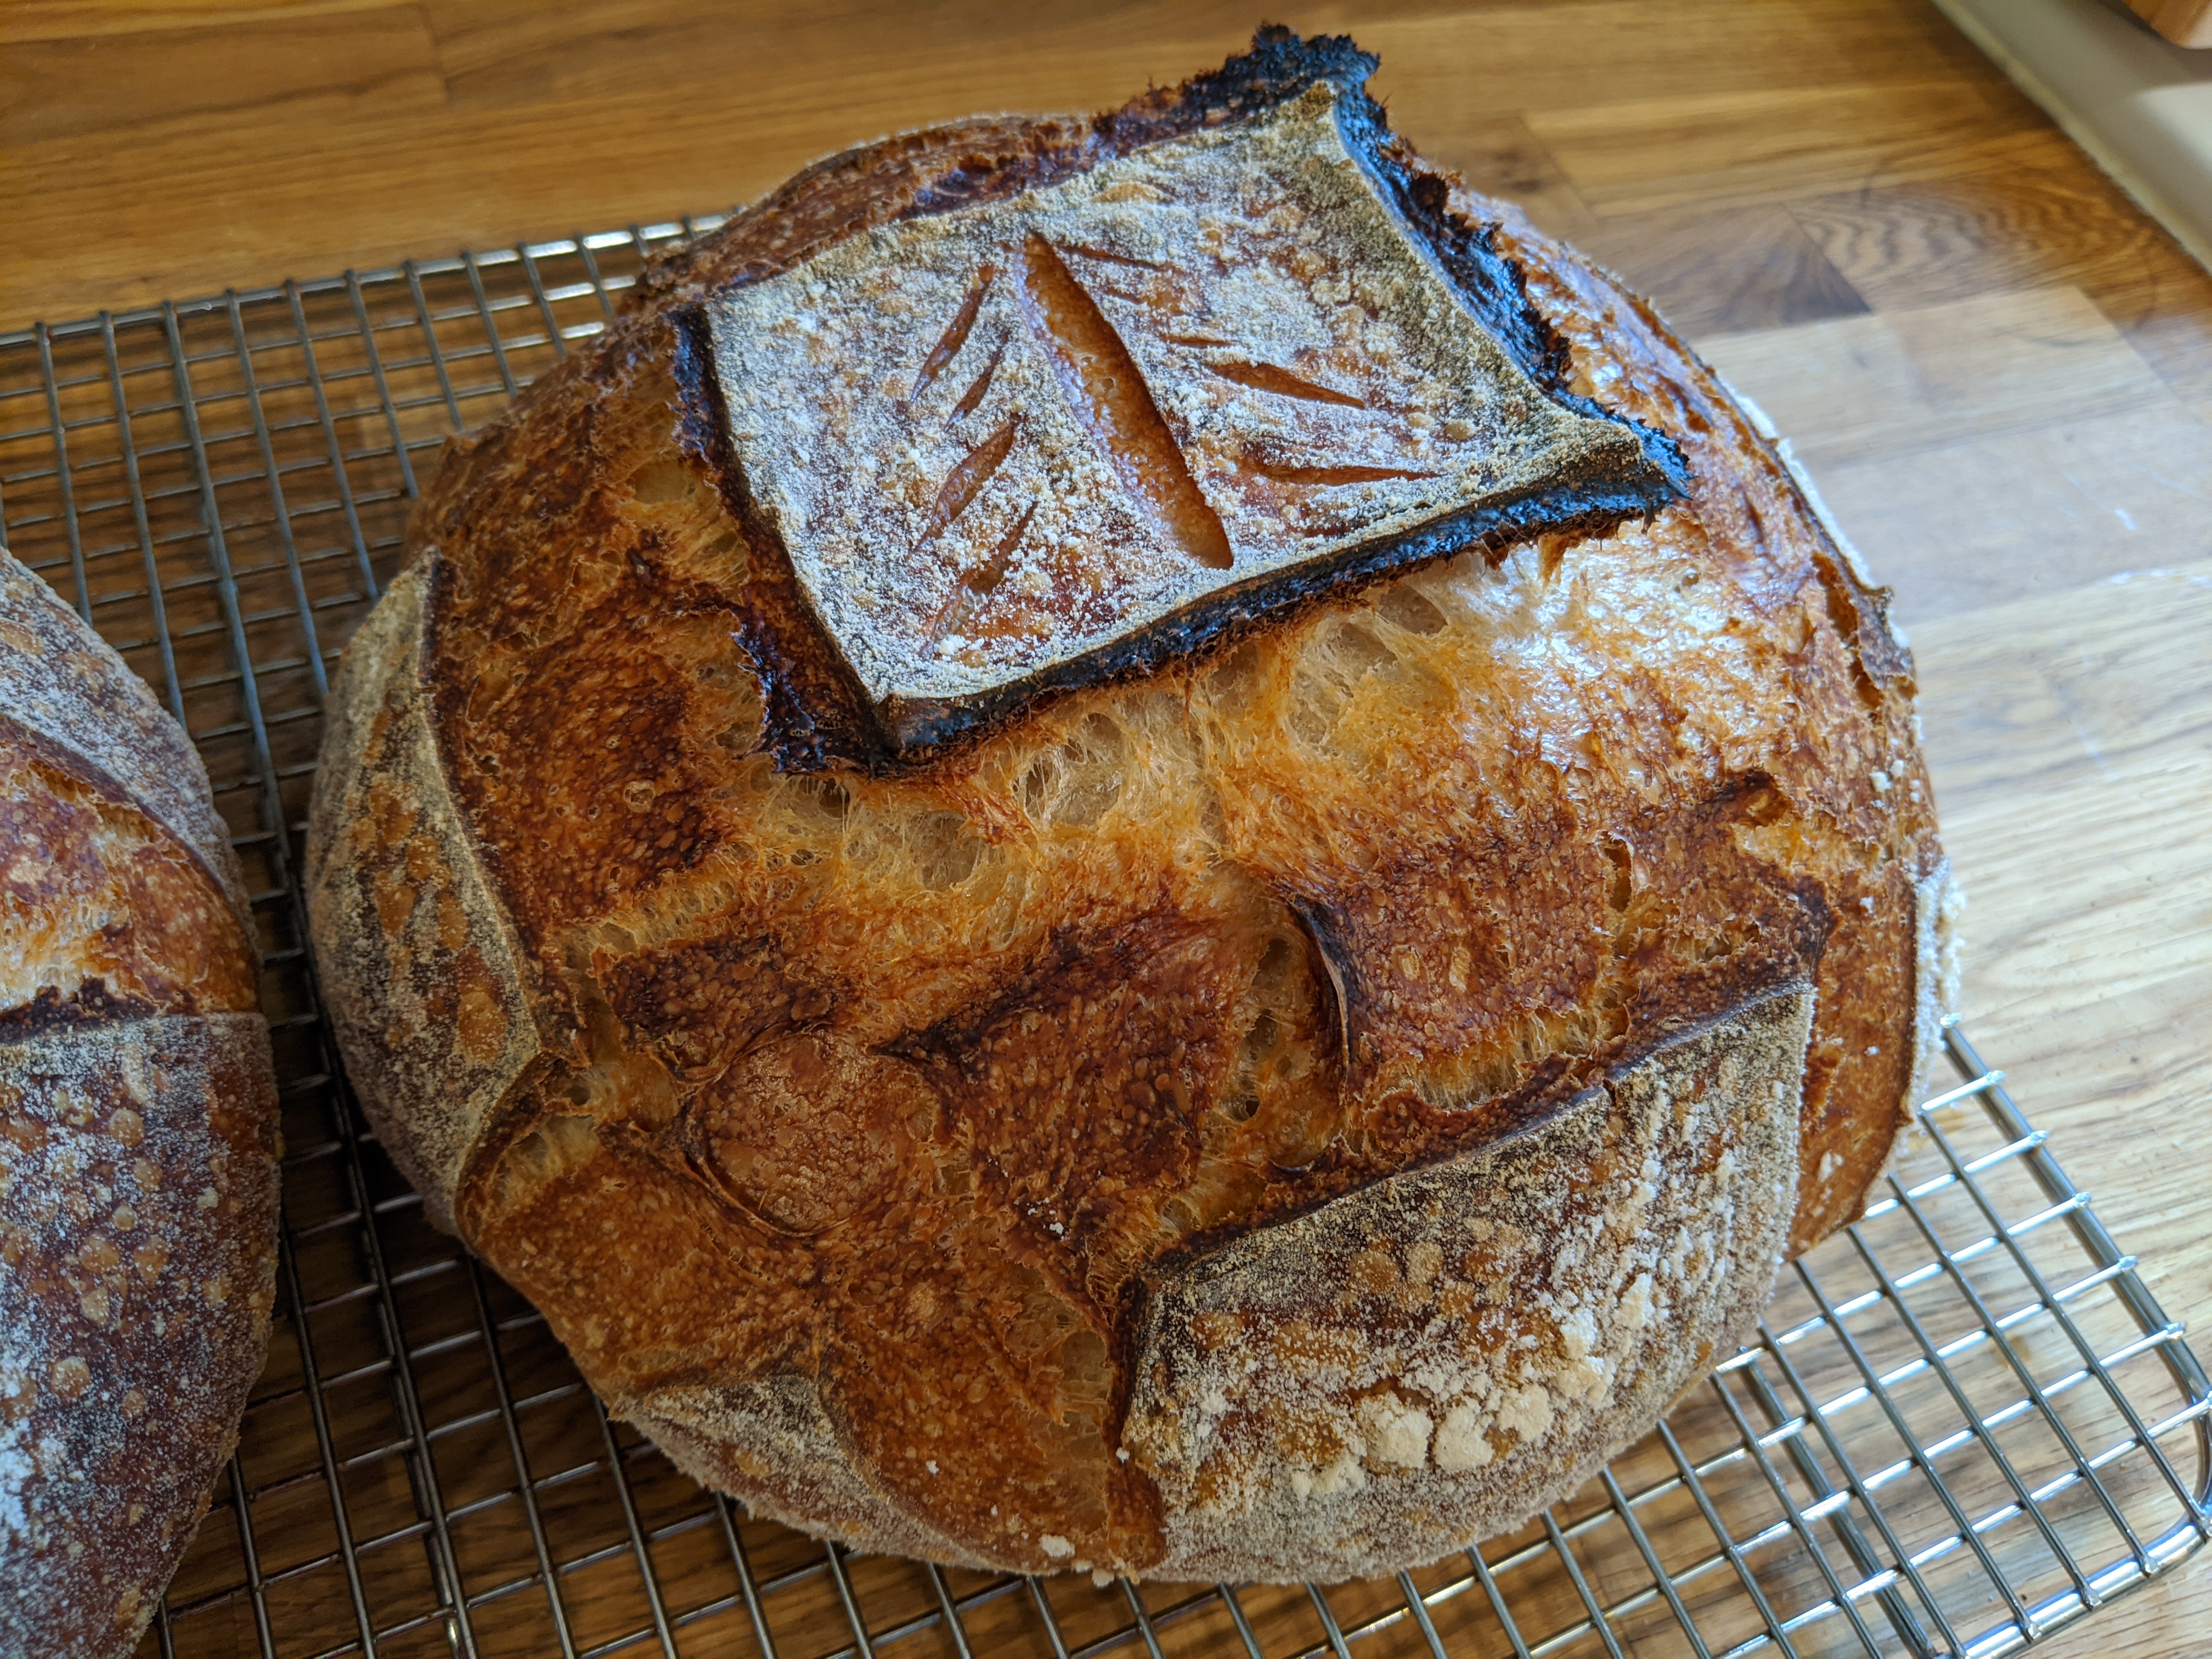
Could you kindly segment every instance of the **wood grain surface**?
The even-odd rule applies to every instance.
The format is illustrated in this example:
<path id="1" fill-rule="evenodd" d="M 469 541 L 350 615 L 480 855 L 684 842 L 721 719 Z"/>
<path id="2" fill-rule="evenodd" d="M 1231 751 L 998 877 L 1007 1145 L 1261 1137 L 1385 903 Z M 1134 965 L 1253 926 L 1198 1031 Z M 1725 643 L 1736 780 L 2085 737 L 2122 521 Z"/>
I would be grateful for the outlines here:
<path id="1" fill-rule="evenodd" d="M 2126 0 L 2130 9 L 2160 34 L 2179 45 L 2194 48 L 2212 47 L 2212 0 Z"/>
<path id="2" fill-rule="evenodd" d="M 1376 0 L 1267 8 L 1306 32 L 1348 29 L 1384 60 L 1375 88 L 1413 142 L 1620 270 L 1790 434 L 1911 630 L 1948 845 L 1971 896 L 1966 1018 L 2172 1315 L 2212 1331 L 2212 1190 L 2205 1128 L 2212 1048 L 2212 282 L 1921 0 Z M 878 133 L 983 110 L 1091 108 L 1218 62 L 1250 35 L 1253 7 L 1194 0 L 1062 7 L 957 0 L 927 5 L 842 0 L 791 8 L 632 0 L 180 4 L 14 0 L 0 21 L 0 327 L 422 254 L 711 210 L 750 198 L 817 155 Z M 2212 1644 L 2212 1573 L 2201 1559 L 2053 1641 L 2051 1653 L 2188 1659 Z"/>

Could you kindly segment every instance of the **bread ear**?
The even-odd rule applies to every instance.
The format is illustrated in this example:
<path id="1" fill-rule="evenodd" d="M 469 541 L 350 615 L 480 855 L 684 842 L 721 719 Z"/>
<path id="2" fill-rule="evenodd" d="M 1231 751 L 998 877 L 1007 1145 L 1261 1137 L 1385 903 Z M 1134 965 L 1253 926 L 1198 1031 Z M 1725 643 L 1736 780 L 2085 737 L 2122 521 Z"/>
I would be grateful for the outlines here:
<path id="1" fill-rule="evenodd" d="M 1124 1443 L 1165 1499 L 1166 1554 L 1151 1571 L 1167 1579 L 1354 1577 L 1385 1573 L 1510 1527 L 1572 1490 L 1647 1426 L 1675 1394 L 1750 1334 L 1780 1265 L 1798 1178 L 1797 1112 L 1815 993 L 1802 982 L 1774 988 L 1729 1013 L 1672 1036 L 1650 1054 L 1575 1095 L 1551 1118 L 1419 1171 L 1392 1176 L 1149 1277 Z"/>

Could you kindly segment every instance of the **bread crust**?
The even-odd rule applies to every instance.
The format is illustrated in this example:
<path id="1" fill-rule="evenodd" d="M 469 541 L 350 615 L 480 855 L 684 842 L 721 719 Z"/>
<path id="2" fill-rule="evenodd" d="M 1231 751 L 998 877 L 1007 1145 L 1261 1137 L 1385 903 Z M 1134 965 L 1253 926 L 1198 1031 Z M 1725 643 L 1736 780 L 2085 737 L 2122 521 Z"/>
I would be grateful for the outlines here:
<path id="1" fill-rule="evenodd" d="M 370 1115 L 465 1239 L 538 1304 L 611 1407 L 653 1431 L 686 1468 L 793 1524 L 871 1547 L 999 1568 L 1324 1577 L 1413 1562 L 1528 1512 L 1655 1418 L 1666 1390 L 1746 1333 L 1773 1266 L 1854 1214 L 1901 1124 L 1932 973 L 1917 893 L 1939 871 L 1932 798 L 1911 733 L 1910 659 L 1774 451 L 1687 349 L 1613 279 L 1402 150 L 1417 189 L 1510 269 L 1562 388 L 1679 447 L 1687 495 L 1644 520 L 1557 531 L 1440 559 L 1129 679 L 1059 691 L 921 763 L 873 764 L 833 662 L 759 617 L 788 600 L 788 566 L 731 505 L 722 456 L 684 380 L 686 308 L 896 217 L 997 199 L 1205 116 L 1218 85 L 1201 81 L 1087 124 L 988 122 L 902 137 L 820 165 L 646 280 L 608 335 L 450 455 L 419 510 L 391 625 L 348 656 L 312 822 L 310 883 L 318 955 L 347 965 L 340 1037 Z M 1368 1216 L 1401 1272 L 1430 1224 L 1390 1197 L 1576 1133 L 1594 1158 L 1635 1141 L 1593 1115 L 1680 1067 L 1734 1066 L 1735 1132 L 1765 1148 L 1738 1212 L 1729 1286 L 1695 1310 L 1695 1340 L 1622 1355 L 1622 1385 L 1549 1440 L 1499 1441 L 1492 1466 L 1436 1470 L 1437 1412 L 1393 1382 L 1402 1413 L 1431 1416 L 1428 1476 L 1459 1495 L 1423 1522 L 1430 1488 L 1376 1472 L 1351 1543 L 1255 1502 L 1240 1532 L 1171 1409 L 1203 1364 L 1170 1336 L 1184 1264 L 1289 1248 L 1335 1216 Z M 492 1009 L 480 1066 L 404 1011 L 472 991 Z M 416 857 L 366 842 L 362 805 L 380 783 L 404 793 Z M 429 947 L 448 907 L 489 978 Z M 1376 1355 L 1404 1350 L 1412 1304 L 1366 1334 Z M 1751 1076 L 1784 1083 L 1792 1112 L 1763 1113 Z M 1336 1317 L 1327 1281 L 1285 1324 Z M 422 1064 L 373 1051 L 397 1020 Z M 1563 1224 L 1538 1229 L 1532 1261 L 1565 1249 Z M 383 748 L 340 735 L 391 715 Z"/>
<path id="2" fill-rule="evenodd" d="M 0 1048 L 9 1149 L 3 1241 L 10 1270 L 0 1278 L 6 1422 L 0 1446 L 0 1651 L 86 1658 L 131 1651 L 201 1516 L 236 1440 L 240 1410 L 264 1356 L 275 1286 L 277 1194 L 270 1114 L 275 1091 L 265 1027 L 258 1013 L 125 1019 L 53 1030 Z"/>
<path id="3" fill-rule="evenodd" d="M 696 377 L 715 429 L 744 452 L 742 466 L 719 460 L 732 514 L 792 568 L 793 614 L 763 617 L 794 648 L 834 661 L 851 682 L 844 721 L 878 728 L 877 766 L 914 761 L 1063 689 L 1148 672 L 1395 571 L 1461 550 L 1643 514 L 1681 493 L 1681 455 L 1664 436 L 1562 392 L 1550 355 L 1510 343 L 1542 330 L 1486 241 L 1455 223 L 1390 149 L 1357 82 L 1366 58 L 1316 50 L 1251 71 L 1275 100 L 1241 118 L 1124 150 L 1043 190 L 951 215 L 908 215 L 779 273 L 720 290 L 683 320 L 714 371 Z M 951 320 L 918 368 L 908 333 L 935 319 Z M 1484 311 L 1519 325 L 1499 338 L 1477 319 Z"/>
<path id="4" fill-rule="evenodd" d="M 73 774 L 114 799 L 129 801 L 159 823 L 196 858 L 230 904 L 240 934 L 250 943 L 256 937 L 238 860 L 210 799 L 205 770 L 189 739 L 109 644 L 61 604 L 46 584 L 0 547 L 0 716 L 70 757 Z"/>
<path id="5" fill-rule="evenodd" d="M 1814 998 L 1805 983 L 1784 987 L 1668 1040 L 1568 1101 L 1557 1114 L 1449 1161 L 1375 1182 L 1286 1223 L 1150 1273 L 1125 1444 L 1162 1491 L 1170 1522 L 1158 1575 L 1172 1579 L 1353 1577 L 1387 1573 L 1515 1525 L 1589 1478 L 1749 1330 L 1768 1297 L 1797 1192 L 1797 1105 Z"/>
<path id="6" fill-rule="evenodd" d="M 382 1127 L 382 1146 L 423 1196 L 431 1219 L 449 1230 L 463 1163 L 511 1088 L 540 1054 L 510 925 L 489 890 L 475 851 L 448 795 L 421 672 L 424 617 L 437 567 L 432 556 L 403 571 L 351 643 L 328 703 L 322 762 L 336 782 L 317 794 L 310 821 L 307 866 L 311 934 L 325 1000 L 356 1086 L 377 1101 L 439 1097 L 441 1109 L 396 1115 Z"/>
<path id="7" fill-rule="evenodd" d="M 0 550 L 0 1651 L 99 1659 L 131 1651 L 204 1510 L 267 1346 L 276 1264 L 277 1123 L 268 1030 L 256 1006 L 258 957 L 238 867 L 191 744 L 104 643 L 30 573 Z"/>

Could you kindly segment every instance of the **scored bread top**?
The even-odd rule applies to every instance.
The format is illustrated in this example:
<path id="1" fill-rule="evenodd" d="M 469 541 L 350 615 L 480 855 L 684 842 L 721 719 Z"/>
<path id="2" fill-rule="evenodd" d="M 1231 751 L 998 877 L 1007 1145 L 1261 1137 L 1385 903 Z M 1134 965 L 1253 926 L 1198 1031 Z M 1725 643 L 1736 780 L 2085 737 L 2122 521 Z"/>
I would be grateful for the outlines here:
<path id="1" fill-rule="evenodd" d="M 1940 945 L 1941 847 L 1911 724 L 1910 661 L 1781 461 L 1713 378 L 1645 307 L 1504 206 L 1466 194 L 1384 135 L 1413 199 L 1496 276 L 1460 298 L 1527 373 L 1680 453 L 1683 494 L 1638 512 L 1410 560 L 1141 664 L 998 707 L 957 741 L 893 756 L 714 411 L 702 308 L 915 218 L 1023 200 L 1163 140 L 1258 118 L 1338 75 L 1350 46 L 1269 33 L 1231 68 L 1088 122 L 984 122 L 902 137 L 821 164 L 644 280 L 609 332 L 448 456 L 411 526 L 412 560 L 343 671 L 310 829 L 309 906 L 347 1060 L 384 1145 L 477 1250 L 539 1304 L 595 1387 L 696 1471 L 768 1512 L 867 1545 L 1000 1565 L 1335 1571 L 1313 1528 L 1198 1524 L 1237 1490 L 1279 1505 L 1356 1492 L 1359 1535 L 1419 1551 L 1434 1527 L 1393 1529 L 1441 1476 L 1491 1483 L 1494 1516 L 1543 1500 L 1744 1326 L 1764 1272 L 1855 1213 L 1902 1120 Z M 1394 1379 L 1388 1411 L 1317 1382 L 1304 1419 L 1272 1388 L 1219 1432 L 1251 1458 L 1208 1469 L 1195 1375 L 1212 1262 L 1315 1262 L 1309 1306 L 1241 1302 L 1320 1340 L 1412 1356 L 1419 1319 L 1482 1351 L 1456 1374 Z M 1497 1233 L 1449 1263 L 1421 1206 L 1497 1158 L 1556 1182 L 1498 1197 Z M 1674 1279 L 1637 1266 L 1639 1214 L 1676 1231 Z M 1492 1292 L 1530 1322 L 1492 1355 L 1474 1299 Z M 1554 1286 L 1573 1224 L 1607 1242 L 1604 1264 Z M 1347 1300 L 1325 1265 L 1351 1259 L 1384 1290 Z M 920 377 L 943 325 L 911 330 L 903 376 Z M 1702 1110 L 1701 1152 L 1658 1152 Z M 1647 1270 L 1671 1315 L 1630 1294 Z"/>
<path id="2" fill-rule="evenodd" d="M 896 747 L 938 741 L 1052 686 L 1170 660 L 1223 630 L 1328 589 L 1510 530 L 1518 534 L 1658 504 L 1679 493 L 1679 457 L 1655 433 L 1553 398 L 1458 299 L 1439 251 L 1384 196 L 1403 172 L 1362 154 L 1364 106 L 1324 78 L 1260 114 L 1162 139 L 1046 188 L 960 211 L 905 219 L 835 245 L 787 271 L 717 293 L 704 307 L 740 496 L 788 554 L 801 594 Z"/>

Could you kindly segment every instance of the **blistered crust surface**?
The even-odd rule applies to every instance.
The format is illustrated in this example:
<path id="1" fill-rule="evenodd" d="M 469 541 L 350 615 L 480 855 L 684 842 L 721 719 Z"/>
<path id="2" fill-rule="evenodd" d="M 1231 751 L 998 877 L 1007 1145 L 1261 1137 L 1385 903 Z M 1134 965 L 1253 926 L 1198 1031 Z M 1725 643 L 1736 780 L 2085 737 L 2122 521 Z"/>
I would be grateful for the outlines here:
<path id="1" fill-rule="evenodd" d="M 330 699 L 329 726 L 311 812 L 306 886 L 318 966 L 346 1066 L 386 1150 L 425 1198 L 428 1215 L 450 1228 L 459 1173 L 489 1115 L 538 1047 L 505 929 L 452 806 L 421 681 L 421 645 L 435 561 L 422 560 L 401 574 L 350 646 Z"/>
<path id="2" fill-rule="evenodd" d="M 1050 188 L 961 212 L 913 218 L 842 242 L 791 271 L 718 295 L 708 305 L 733 457 L 818 616 L 872 700 L 967 698 L 1060 665 L 1212 594 L 1469 512 L 1603 474 L 1629 482 L 1646 469 L 1632 428 L 1555 404 L 1468 312 L 1345 143 L 1335 88 L 1323 81 L 1265 117 L 1194 131 L 1113 160 Z"/>
<path id="3" fill-rule="evenodd" d="M 254 929 L 228 829 L 212 807 L 204 767 L 190 741 L 121 657 L 33 574 L 0 547 L 0 714 L 45 738 L 90 768 L 192 851 L 221 887 L 249 941 Z"/>
<path id="4" fill-rule="evenodd" d="M 1684 1036 L 1574 1099 L 1543 1125 L 1419 1172 L 1392 1177 L 1159 1276 L 1151 1286 L 1123 1444 L 1162 1490 L 1167 1552 L 1151 1571 L 1170 1579 L 1348 1577 L 1391 1571 L 1510 1526 L 1581 1482 L 1753 1326 L 1780 1262 L 1797 1182 L 1796 1109 L 1814 994 L 1801 985 Z"/>
<path id="5" fill-rule="evenodd" d="M 969 124 L 828 161 L 641 283 L 639 303 L 440 470 L 411 534 L 439 576 L 419 676 L 461 851 L 513 944 L 507 975 L 544 1044 L 466 1159 L 453 1203 L 465 1237 L 536 1304 L 606 1398 L 645 1417 L 659 1395 L 703 1404 L 677 1429 L 693 1466 L 765 1510 L 840 1536 L 890 1536 L 886 1505 L 943 1558 L 1032 1568 L 1164 1561 L 1175 1516 L 1123 1442 L 1145 1274 L 1181 1251 L 1229 1245 L 1540 1124 L 1681 1031 L 1808 981 L 1817 993 L 1796 1120 L 1802 1175 L 1787 1248 L 1798 1250 L 1855 1213 L 1895 1133 L 1916 1049 L 1916 891 L 1941 857 L 1911 719 L 1911 665 L 1778 459 L 1710 375 L 1637 301 L 1513 215 L 1406 163 L 1500 260 L 1558 340 L 1565 388 L 1660 433 L 1686 457 L 1688 496 L 1642 520 L 1442 560 L 1136 680 L 1075 690 L 930 763 L 875 774 L 793 753 L 836 665 L 754 625 L 778 567 L 725 495 L 683 378 L 686 307 L 906 216 L 1007 198 L 1129 152 L 1123 137 L 1202 125 L 1203 84 L 1085 124 Z M 375 1080 L 386 1121 L 445 1136 L 478 1073 L 427 1047 L 420 1066 Z M 322 787 L 354 792 L 414 760 L 343 738 Z M 782 1438 L 748 1426 L 772 1377 L 813 1425 Z M 341 1015 L 376 1033 L 397 1000 L 363 970 Z M 316 905 L 343 891 L 362 938 L 362 888 L 319 871 Z M 708 1457 L 725 1431 L 760 1460 Z M 368 854 L 326 836 L 332 864 Z"/>
<path id="6" fill-rule="evenodd" d="M 0 1653 L 99 1659 L 131 1650 L 202 1514 L 265 1350 L 274 1287 L 277 1192 L 274 1085 L 265 1029 L 258 1014 L 127 1020 L 52 1031 L 0 1048 Z"/>

